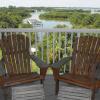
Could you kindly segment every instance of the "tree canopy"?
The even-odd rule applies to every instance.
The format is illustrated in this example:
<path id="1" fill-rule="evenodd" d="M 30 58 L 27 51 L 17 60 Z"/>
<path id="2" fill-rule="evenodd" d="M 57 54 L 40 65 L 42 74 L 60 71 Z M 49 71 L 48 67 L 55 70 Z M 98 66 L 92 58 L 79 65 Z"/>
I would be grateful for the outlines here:
<path id="1" fill-rule="evenodd" d="M 12 6 L 7 7 L 9 8 L 0 8 L 0 28 L 18 28 L 19 26 L 19 24 L 21 24 L 23 20 L 24 19 L 31 16 L 30 14 L 31 10 L 24 8 L 19 8 L 21 7 L 17 8 Z"/>

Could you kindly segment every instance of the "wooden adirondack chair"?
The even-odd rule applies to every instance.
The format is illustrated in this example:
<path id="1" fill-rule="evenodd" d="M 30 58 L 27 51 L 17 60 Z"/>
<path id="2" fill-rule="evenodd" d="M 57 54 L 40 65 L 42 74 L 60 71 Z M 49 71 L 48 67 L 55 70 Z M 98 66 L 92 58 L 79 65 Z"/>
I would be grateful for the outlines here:
<path id="1" fill-rule="evenodd" d="M 100 37 L 85 36 L 83 37 L 76 38 L 75 45 L 74 43 L 73 49 L 73 53 L 71 59 L 72 64 L 71 66 L 71 70 L 70 72 L 63 75 L 59 75 L 60 65 L 62 61 L 57 62 L 58 63 L 53 64 L 52 67 L 54 75 L 54 76 L 56 83 L 56 94 L 58 94 L 59 88 L 59 81 L 63 81 L 63 82 L 72 84 L 77 85 L 82 87 L 91 89 L 92 91 L 92 93 L 91 100 L 94 100 L 95 94 L 95 90 L 99 88 L 100 88 L 100 80 L 96 78 L 96 75 L 97 65 L 100 64 Z M 64 63 L 62 64 L 66 63 L 63 61 Z"/>
<path id="2" fill-rule="evenodd" d="M 32 72 L 32 70 L 30 64 L 30 59 L 32 58 L 34 61 L 34 54 L 33 56 L 31 55 L 30 57 L 29 46 L 29 38 L 27 36 L 19 34 L 14 34 L 10 35 L 8 34 L 7 36 L 3 36 L 1 42 L 0 40 L 0 44 L 2 51 L 3 58 L 2 60 L 3 66 L 5 70 L 6 73 L 1 76 L 0 77 L 0 85 L 4 87 L 6 87 L 20 84 L 25 83 L 32 82 L 38 80 L 42 80 L 40 81 L 44 80 L 46 74 L 47 68 L 48 67 L 44 64 L 46 63 L 42 64 L 41 63 L 40 61 L 40 75 Z M 36 56 L 35 59 L 36 61 Z"/>

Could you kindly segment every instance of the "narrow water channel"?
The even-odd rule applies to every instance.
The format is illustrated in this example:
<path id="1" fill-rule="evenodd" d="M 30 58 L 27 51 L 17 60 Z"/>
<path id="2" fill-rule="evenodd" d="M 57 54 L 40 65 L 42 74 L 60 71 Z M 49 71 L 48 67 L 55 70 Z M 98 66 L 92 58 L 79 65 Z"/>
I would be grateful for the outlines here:
<path id="1" fill-rule="evenodd" d="M 33 12 L 32 14 L 31 12 L 31 17 L 24 20 L 27 21 L 28 19 L 32 19 L 40 21 L 42 23 L 42 27 L 45 28 L 53 28 L 57 26 L 58 25 L 65 25 L 69 28 L 72 28 L 72 24 L 68 21 L 62 21 L 48 20 L 41 20 L 39 17 L 40 14 L 45 12 Z"/>

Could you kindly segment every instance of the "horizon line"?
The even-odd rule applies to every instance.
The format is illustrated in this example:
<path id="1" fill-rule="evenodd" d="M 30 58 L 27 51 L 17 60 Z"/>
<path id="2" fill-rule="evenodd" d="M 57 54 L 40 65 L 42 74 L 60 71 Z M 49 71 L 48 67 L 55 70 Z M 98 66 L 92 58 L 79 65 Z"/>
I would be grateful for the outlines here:
<path id="1" fill-rule="evenodd" d="M 36 8 L 34 7 L 39 8 L 91 8 L 100 9 L 100 7 L 78 7 L 72 6 L 74 7 L 70 7 L 58 6 L 60 7 L 52 6 L 47 6 L 49 7 L 45 6 L 29 6 L 31 7 L 27 6 L 20 6 L 10 5 L 8 6 L 0 6 L 0 8 L 6 7 L 7 8 L 10 6 L 18 8 L 19 7 L 25 7 L 29 8 L 33 7 Z"/>

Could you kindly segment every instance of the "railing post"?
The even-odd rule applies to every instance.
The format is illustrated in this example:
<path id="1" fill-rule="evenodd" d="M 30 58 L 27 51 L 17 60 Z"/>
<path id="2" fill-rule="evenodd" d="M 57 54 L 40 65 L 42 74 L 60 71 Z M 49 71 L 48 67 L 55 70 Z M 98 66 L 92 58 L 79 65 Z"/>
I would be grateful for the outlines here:
<path id="1" fill-rule="evenodd" d="M 42 36 L 41 40 L 42 46 L 42 60 L 44 60 L 44 53 L 43 42 L 43 33 L 41 31 Z"/>
<path id="2" fill-rule="evenodd" d="M 59 31 L 59 61 L 60 59 L 60 54 L 61 42 L 61 33 Z"/>
<path id="3" fill-rule="evenodd" d="M 49 63 L 49 48 L 48 50 L 49 46 L 48 43 L 49 45 L 49 42 L 48 37 L 49 33 L 46 33 L 47 39 L 47 63 Z"/>
<path id="4" fill-rule="evenodd" d="M 31 33 L 29 33 L 29 46 L 30 56 L 32 54 L 31 49 L 31 42 L 32 38 L 31 37 Z M 30 64 L 32 67 L 32 60 L 30 60 Z"/>
<path id="5" fill-rule="evenodd" d="M 32 53 L 31 50 L 31 42 L 32 38 L 31 37 L 31 33 L 29 33 L 29 45 L 30 55 Z"/>
<path id="6" fill-rule="evenodd" d="M 0 31 L 0 41 L 2 38 L 2 33 Z"/>
<path id="7" fill-rule="evenodd" d="M 73 47 L 73 31 L 71 34 L 71 50 Z M 69 72 L 71 72 L 71 60 L 70 63 Z M 71 57 L 72 55 L 72 50 L 70 55 Z"/>
<path id="8" fill-rule="evenodd" d="M 65 51 L 65 57 L 66 55 L 67 51 L 66 53 L 67 45 L 67 41 L 68 43 L 67 38 L 67 33 L 65 33 L 65 49 L 64 47 Z"/>
<path id="9" fill-rule="evenodd" d="M 36 54 L 37 56 L 37 33 L 35 31 L 35 42 Z"/>
<path id="10" fill-rule="evenodd" d="M 64 53 L 64 57 L 68 56 L 67 55 L 66 49 L 67 47 L 67 33 L 65 33 L 65 42 Z M 64 74 L 66 71 L 66 63 L 64 66 Z"/>
<path id="11" fill-rule="evenodd" d="M 55 33 L 53 33 L 53 64 L 55 61 Z"/>

